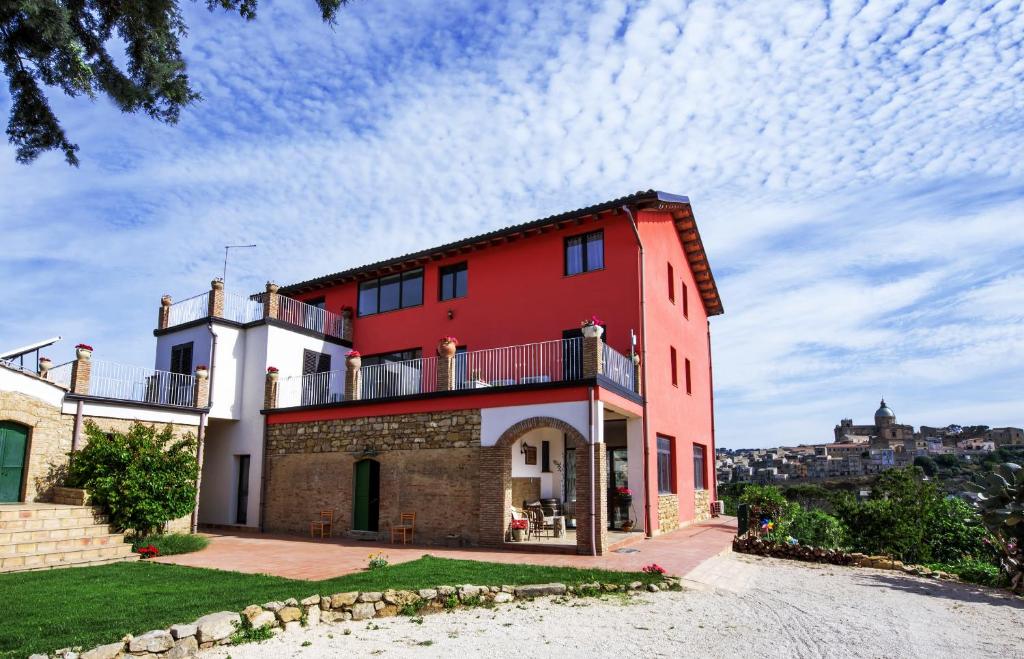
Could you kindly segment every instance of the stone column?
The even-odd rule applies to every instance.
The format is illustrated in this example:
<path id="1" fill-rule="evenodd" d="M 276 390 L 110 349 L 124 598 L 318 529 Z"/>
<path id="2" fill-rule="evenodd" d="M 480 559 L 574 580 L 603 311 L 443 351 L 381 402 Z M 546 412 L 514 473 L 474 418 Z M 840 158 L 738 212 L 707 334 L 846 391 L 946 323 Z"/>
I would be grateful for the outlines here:
<path id="1" fill-rule="evenodd" d="M 224 282 L 220 279 L 215 279 L 211 281 L 211 289 L 208 301 L 208 316 L 220 318 L 224 316 Z"/>
<path id="2" fill-rule="evenodd" d="M 577 446 L 577 498 L 576 503 L 577 537 L 577 549 L 580 554 L 587 555 L 592 554 L 591 519 L 595 527 L 596 555 L 603 555 L 607 550 L 607 480 L 606 445 L 598 442 L 594 445 L 595 495 L 595 516 L 591 518 L 590 499 L 591 480 L 590 449 Z"/>
<path id="3" fill-rule="evenodd" d="M 358 355 L 354 358 L 350 355 L 346 360 L 346 374 L 344 396 L 344 400 L 348 401 L 361 399 L 361 359 Z"/>
<path id="4" fill-rule="evenodd" d="M 342 334 L 341 338 L 351 343 L 354 339 L 353 326 L 353 308 L 346 306 L 341 309 L 342 325 Z"/>
<path id="5" fill-rule="evenodd" d="M 276 371 L 267 371 L 265 384 L 264 409 L 274 409 L 277 407 L 279 386 L 279 373 Z"/>
<path id="6" fill-rule="evenodd" d="M 479 448 L 478 484 L 479 544 L 488 547 L 501 547 L 504 543 L 512 503 L 511 480 L 511 454 L 509 446 L 494 446 Z"/>
<path id="7" fill-rule="evenodd" d="M 279 316 L 280 300 L 280 296 L 278 292 L 279 286 L 275 283 L 267 281 L 264 299 L 264 319 L 277 319 Z"/>
<path id="8" fill-rule="evenodd" d="M 207 368 L 203 366 L 196 367 L 195 376 L 193 406 L 199 408 L 205 408 L 209 406 L 209 372 Z"/>
<path id="9" fill-rule="evenodd" d="M 603 348 L 600 336 L 595 336 L 591 337 L 585 336 L 582 339 L 582 372 L 584 378 L 593 378 L 604 372 L 603 363 Z"/>
<path id="10" fill-rule="evenodd" d="M 91 361 L 92 349 L 76 348 L 76 361 L 72 363 L 71 384 L 71 392 L 77 394 L 88 395 L 89 391 L 91 371 Z"/>
<path id="11" fill-rule="evenodd" d="M 172 297 L 169 295 L 165 295 L 161 297 L 161 304 L 158 316 L 158 329 L 166 329 L 169 325 L 169 319 L 170 309 L 172 305 Z"/>

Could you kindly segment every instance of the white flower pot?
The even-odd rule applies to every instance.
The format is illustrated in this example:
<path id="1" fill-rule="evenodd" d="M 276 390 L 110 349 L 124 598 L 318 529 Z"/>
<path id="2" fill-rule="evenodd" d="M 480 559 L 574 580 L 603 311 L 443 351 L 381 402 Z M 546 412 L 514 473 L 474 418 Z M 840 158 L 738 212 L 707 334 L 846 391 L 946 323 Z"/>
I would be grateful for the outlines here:
<path id="1" fill-rule="evenodd" d="M 594 338 L 599 338 L 602 336 L 604 329 L 599 325 L 589 325 L 582 327 L 582 332 L 584 337 L 593 339 Z"/>
<path id="2" fill-rule="evenodd" d="M 76 348 L 76 356 L 78 359 L 85 360 L 91 359 L 92 352 L 93 351 L 81 348 Z"/>

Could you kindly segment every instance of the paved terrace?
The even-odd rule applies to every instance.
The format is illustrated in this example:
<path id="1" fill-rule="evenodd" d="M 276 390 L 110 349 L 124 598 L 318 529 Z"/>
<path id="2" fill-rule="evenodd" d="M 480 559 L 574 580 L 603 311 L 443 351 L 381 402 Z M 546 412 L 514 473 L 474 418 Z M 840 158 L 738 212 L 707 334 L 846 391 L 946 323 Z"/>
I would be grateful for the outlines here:
<path id="1" fill-rule="evenodd" d="M 369 553 L 383 552 L 393 564 L 416 560 L 426 554 L 444 558 L 506 563 L 518 563 L 627 571 L 639 571 L 645 564 L 658 563 L 670 574 L 684 576 L 706 560 L 730 549 L 736 527 L 734 518 L 724 517 L 689 526 L 671 533 L 633 543 L 624 548 L 627 553 L 612 552 L 600 557 L 551 554 L 480 548 L 448 548 L 356 541 L 344 539 L 312 540 L 295 537 L 261 534 L 208 534 L 210 545 L 200 552 L 154 559 L 159 562 L 248 573 L 264 573 L 286 578 L 318 581 L 356 572 L 366 569 Z"/>

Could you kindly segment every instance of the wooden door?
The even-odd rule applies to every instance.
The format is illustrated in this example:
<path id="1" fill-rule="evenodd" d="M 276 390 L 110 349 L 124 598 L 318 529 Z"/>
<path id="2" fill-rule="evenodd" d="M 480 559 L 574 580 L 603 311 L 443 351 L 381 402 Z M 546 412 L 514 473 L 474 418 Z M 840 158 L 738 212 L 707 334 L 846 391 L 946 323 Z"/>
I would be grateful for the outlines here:
<path id="1" fill-rule="evenodd" d="M 28 428 L 11 422 L 0 422 L 0 503 L 17 502 L 21 500 L 21 493 L 24 476 L 24 468 L 28 438 Z"/>
<path id="2" fill-rule="evenodd" d="M 353 529 L 364 531 L 377 531 L 379 515 L 379 463 L 373 460 L 363 460 L 355 464 L 354 485 L 354 504 Z"/>

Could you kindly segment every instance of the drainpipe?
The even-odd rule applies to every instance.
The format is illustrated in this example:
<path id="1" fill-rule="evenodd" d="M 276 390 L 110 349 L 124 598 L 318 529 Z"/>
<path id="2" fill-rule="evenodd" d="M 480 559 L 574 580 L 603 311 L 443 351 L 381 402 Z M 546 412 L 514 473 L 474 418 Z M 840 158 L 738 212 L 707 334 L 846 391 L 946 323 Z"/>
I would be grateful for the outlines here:
<path id="1" fill-rule="evenodd" d="M 596 545 L 596 469 L 595 436 L 595 414 L 594 387 L 589 387 L 589 434 L 588 441 L 589 445 L 590 475 L 590 521 L 591 543 L 592 556 L 597 556 Z"/>
<path id="2" fill-rule="evenodd" d="M 623 205 L 622 209 L 627 213 L 639 250 L 638 260 L 639 265 L 641 352 L 641 384 L 643 396 L 642 439 L 643 450 L 644 498 L 645 537 L 652 537 L 653 533 L 652 525 L 651 504 L 649 436 L 647 402 L 648 396 L 646 347 L 647 349 L 646 332 L 646 310 L 644 256 L 644 248 L 632 210 L 628 205 Z"/>
<path id="3" fill-rule="evenodd" d="M 76 406 L 76 410 L 73 431 L 71 450 L 73 453 L 77 452 L 80 444 L 80 438 L 82 426 L 84 404 L 82 400 L 78 400 Z"/>
<path id="4" fill-rule="evenodd" d="M 711 354 L 711 336 L 710 320 L 707 321 L 707 336 L 709 367 L 709 387 L 710 409 L 711 431 L 711 455 L 706 457 L 705 470 L 709 464 L 715 465 L 714 456 L 716 452 L 715 427 L 714 399 L 713 382 L 713 368 Z M 717 488 L 717 469 L 713 469 L 711 478 L 712 488 L 712 501 L 718 501 Z"/>
<path id="5" fill-rule="evenodd" d="M 207 409 L 212 408 L 213 404 L 215 387 L 214 386 L 216 355 L 217 350 L 218 336 L 214 330 L 212 321 L 208 323 L 208 328 L 211 338 L 211 344 L 209 364 L 209 388 Z"/>
<path id="6" fill-rule="evenodd" d="M 201 412 L 198 430 L 197 447 L 196 455 L 198 470 L 196 484 L 196 497 L 191 519 L 191 533 L 196 533 L 198 529 L 198 521 L 200 494 L 202 478 L 202 472 L 204 456 L 204 449 L 205 433 L 208 415 L 207 412 Z"/>

